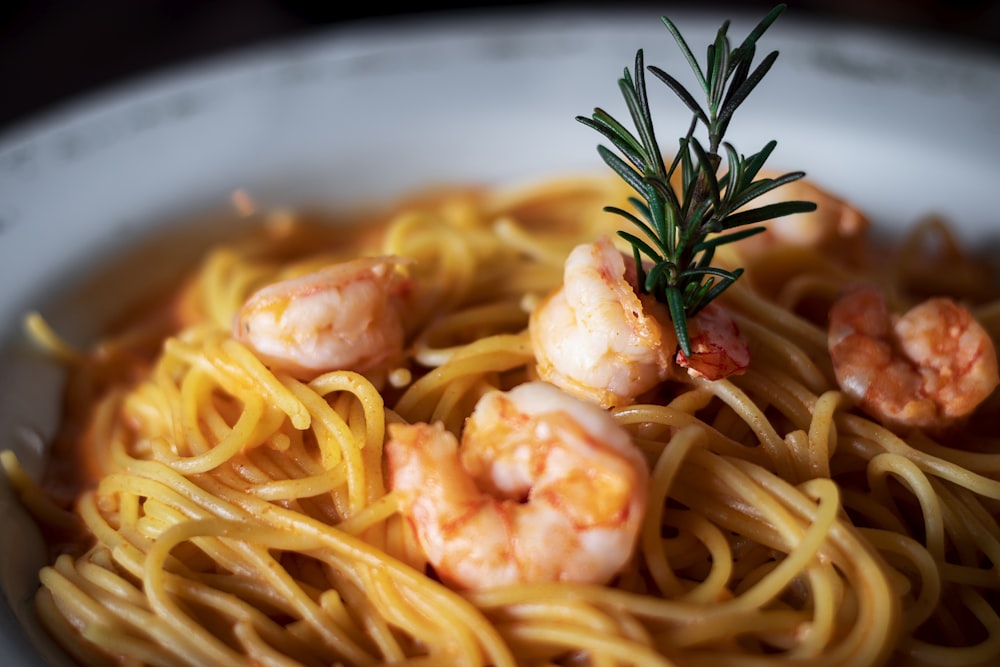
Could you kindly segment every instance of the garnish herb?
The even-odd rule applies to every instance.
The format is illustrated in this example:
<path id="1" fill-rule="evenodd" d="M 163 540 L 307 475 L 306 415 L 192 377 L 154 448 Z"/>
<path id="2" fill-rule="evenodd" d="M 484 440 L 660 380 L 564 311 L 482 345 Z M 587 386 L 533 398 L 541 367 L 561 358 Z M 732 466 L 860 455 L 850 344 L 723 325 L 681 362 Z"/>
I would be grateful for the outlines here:
<path id="1" fill-rule="evenodd" d="M 690 65 L 707 101 L 704 108 L 676 78 L 654 65 L 647 69 L 668 86 L 694 114 L 671 164 L 667 167 L 655 136 L 646 87 L 642 48 L 636 53 L 633 75 L 626 69 L 619 84 L 638 137 L 600 107 L 590 117 L 578 116 L 577 120 L 603 134 L 625 159 L 604 146 L 597 146 L 601 158 L 641 196 L 628 198 L 637 213 L 610 206 L 604 209 L 625 217 L 643 232 L 646 239 L 623 230 L 618 233 L 631 244 L 642 290 L 667 304 L 683 354 L 691 355 L 687 320 L 724 291 L 744 272 L 711 266 L 716 248 L 765 230 L 754 224 L 785 215 L 816 210 L 814 202 L 786 201 L 740 211 L 750 201 L 782 185 L 805 176 L 803 172 L 788 173 L 775 178 L 757 177 L 777 143 L 771 140 L 757 153 L 745 158 L 724 137 L 734 113 L 769 70 L 779 54 L 774 50 L 751 70 L 757 41 L 786 7 L 779 4 L 767 14 L 737 48 L 731 48 L 728 36 L 729 21 L 724 22 L 707 51 L 706 66 L 703 70 L 676 26 L 665 15 L 661 18 Z M 707 131 L 707 146 L 694 135 L 700 125 Z M 722 150 L 725 154 L 728 170 L 718 176 Z M 675 191 L 672 178 L 680 168 L 680 192 Z M 653 262 L 647 272 L 644 268 L 643 255 Z"/>

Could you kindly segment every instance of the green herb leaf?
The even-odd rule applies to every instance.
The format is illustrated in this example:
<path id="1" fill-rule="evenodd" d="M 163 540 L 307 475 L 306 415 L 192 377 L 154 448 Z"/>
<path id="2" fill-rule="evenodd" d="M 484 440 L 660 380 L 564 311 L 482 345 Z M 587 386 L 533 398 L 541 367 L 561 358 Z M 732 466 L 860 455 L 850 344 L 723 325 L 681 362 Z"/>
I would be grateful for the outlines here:
<path id="1" fill-rule="evenodd" d="M 631 245 L 642 290 L 667 304 L 681 350 L 690 357 L 691 353 L 687 320 L 730 287 L 743 273 L 742 268 L 733 271 L 711 266 L 717 248 L 764 231 L 757 223 L 790 214 L 815 210 L 815 203 L 800 201 L 779 202 L 748 209 L 753 200 L 787 183 L 804 177 L 804 172 L 791 172 L 774 178 L 758 177 L 777 143 L 771 140 L 757 153 L 744 157 L 724 138 L 734 114 L 770 70 L 779 54 L 774 50 L 754 66 L 757 42 L 786 7 L 782 3 L 774 7 L 734 50 L 728 39 L 729 22 L 724 22 L 707 48 L 705 65 L 700 64 L 675 24 L 667 17 L 660 17 L 687 61 L 704 96 L 704 105 L 675 76 L 656 66 L 645 67 L 643 49 L 637 50 L 632 72 L 626 68 L 618 83 L 633 126 L 632 131 L 601 108 L 595 108 L 591 117 L 577 116 L 577 120 L 603 135 L 617 151 L 598 145 L 599 156 L 639 195 L 629 199 L 635 213 L 611 206 L 604 210 L 623 216 L 646 237 L 622 231 L 618 234 Z M 645 80 L 647 70 L 668 87 L 693 115 L 686 132 L 678 139 L 678 149 L 669 167 L 665 164 L 654 129 Z M 695 136 L 700 127 L 707 133 L 707 143 Z M 719 175 L 723 151 L 727 170 Z M 679 169 L 680 187 L 675 189 Z"/>

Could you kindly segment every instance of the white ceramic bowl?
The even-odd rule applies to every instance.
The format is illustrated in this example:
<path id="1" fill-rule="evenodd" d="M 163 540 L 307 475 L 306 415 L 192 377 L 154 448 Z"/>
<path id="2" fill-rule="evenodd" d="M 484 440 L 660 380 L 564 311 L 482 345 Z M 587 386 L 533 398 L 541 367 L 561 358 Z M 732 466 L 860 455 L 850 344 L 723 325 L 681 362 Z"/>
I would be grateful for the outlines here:
<path id="1" fill-rule="evenodd" d="M 16 449 L 30 473 L 37 475 L 58 421 L 61 373 L 26 344 L 19 325 L 26 311 L 37 308 L 70 340 L 86 344 L 125 303 L 169 278 L 201 249 L 188 240 L 157 245 L 155 252 L 124 266 L 115 259 L 182 219 L 227 207 L 231 191 L 242 186 L 267 205 L 367 203 L 439 183 L 513 183 L 561 173 L 604 170 L 595 150 L 601 137 L 573 119 L 599 106 L 625 116 L 616 81 L 642 46 L 648 63 L 684 73 L 687 69 L 657 12 L 559 13 L 488 13 L 355 25 L 308 39 L 251 50 L 96 94 L 0 136 L 0 444 Z M 780 50 L 776 66 L 733 121 L 728 137 L 747 155 L 772 138 L 779 143 L 770 165 L 800 170 L 864 208 L 879 227 L 892 231 L 929 212 L 948 215 L 968 240 L 996 241 L 1000 138 L 994 122 L 1000 102 L 1000 63 L 995 55 L 911 35 L 894 35 L 855 26 L 804 24 L 790 11 L 767 33 L 759 51 Z M 38 533 L 0 480 L 0 664 L 19 667 L 63 660 L 32 621 L 31 599 L 44 555 Z M 657 127 L 661 138 L 686 125 L 687 112 L 667 90 L 651 78 Z M 681 11 L 671 15 L 700 55 L 724 17 Z M 731 34 L 740 40 L 758 17 L 735 15 Z"/>

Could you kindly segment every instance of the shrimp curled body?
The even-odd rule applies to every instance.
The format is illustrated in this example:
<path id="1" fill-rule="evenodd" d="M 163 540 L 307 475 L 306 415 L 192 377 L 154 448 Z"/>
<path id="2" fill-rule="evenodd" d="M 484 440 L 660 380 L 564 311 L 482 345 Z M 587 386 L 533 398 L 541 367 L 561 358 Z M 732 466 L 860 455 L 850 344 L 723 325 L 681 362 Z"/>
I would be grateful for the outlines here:
<path id="1" fill-rule="evenodd" d="M 828 343 L 838 384 L 868 412 L 888 425 L 934 429 L 945 428 L 968 416 L 998 386 L 997 356 L 992 338 L 967 309 L 950 299 L 937 297 L 926 300 L 900 316 L 890 315 L 882 292 L 873 286 L 861 286 L 845 292 L 831 308 Z"/>
<path id="2" fill-rule="evenodd" d="M 757 234 L 742 240 L 737 244 L 740 252 L 745 256 L 752 257 L 768 249 L 784 245 L 820 249 L 826 254 L 843 253 L 849 257 L 857 253 L 864 241 L 870 222 L 862 212 L 847 201 L 820 187 L 808 179 L 800 179 L 786 184 L 754 199 L 746 208 L 754 208 L 789 200 L 802 200 L 815 203 L 817 207 L 814 211 L 787 215 L 769 220 L 763 233 Z M 771 176 L 778 174 L 761 174 Z"/>
<path id="3" fill-rule="evenodd" d="M 603 236 L 597 242 L 578 245 L 566 259 L 562 286 L 532 312 L 529 327 L 539 377 L 577 396 L 591 400 L 605 407 L 617 407 L 631 403 L 638 397 L 668 379 L 680 377 L 684 368 L 689 376 L 716 380 L 744 372 L 750 361 L 749 347 L 728 311 L 716 303 L 710 304 L 688 320 L 692 355 L 678 353 L 677 340 L 667 309 L 653 297 L 639 292 L 637 274 L 633 260 L 614 247 L 609 238 Z"/>
<path id="4" fill-rule="evenodd" d="M 634 267 L 606 236 L 596 242 L 579 245 L 571 251 L 565 263 L 563 285 L 538 306 L 532 314 L 529 326 L 539 376 L 575 395 L 592 400 L 606 407 L 629 404 L 636 396 L 654 387 L 669 376 L 676 339 L 671 328 L 662 326 L 669 317 L 663 308 L 651 298 L 637 294 Z"/>
<path id="5" fill-rule="evenodd" d="M 267 285 L 250 296 L 235 317 L 233 328 L 234 337 L 249 347 L 264 363 L 305 380 L 331 370 L 352 370 L 360 372 L 379 366 L 400 353 L 404 338 L 404 329 L 401 313 L 401 296 L 405 293 L 407 281 L 396 269 L 402 260 L 392 257 L 365 257 L 333 265 L 318 271 Z"/>
<path id="6" fill-rule="evenodd" d="M 386 453 L 390 484 L 430 563 L 443 581 L 459 588 L 481 588 L 508 584 L 556 581 L 604 583 L 618 573 L 631 558 L 646 506 L 648 466 L 626 431 L 605 410 L 543 382 L 529 382 L 507 392 L 491 391 L 482 397 L 464 427 L 461 442 L 440 424 L 390 424 Z"/>

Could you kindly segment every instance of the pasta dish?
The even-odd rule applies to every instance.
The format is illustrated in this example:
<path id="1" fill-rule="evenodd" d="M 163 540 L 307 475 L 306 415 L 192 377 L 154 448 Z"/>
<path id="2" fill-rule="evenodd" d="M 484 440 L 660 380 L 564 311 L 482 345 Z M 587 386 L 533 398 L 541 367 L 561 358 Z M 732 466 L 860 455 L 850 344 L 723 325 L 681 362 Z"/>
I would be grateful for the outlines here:
<path id="1" fill-rule="evenodd" d="M 356 226 L 332 225 L 303 213 L 257 211 L 255 232 L 212 250 L 178 290 L 85 351 L 69 347 L 37 317 L 28 320 L 35 338 L 70 367 L 64 423 L 43 489 L 26 477 L 9 451 L 2 458 L 6 475 L 46 532 L 54 559 L 41 572 L 36 609 L 46 628 L 80 664 L 169 665 L 988 665 L 999 660 L 1000 460 L 995 343 L 1000 330 L 1000 302 L 990 270 L 960 248 L 943 220 L 923 220 L 891 248 L 874 238 L 863 212 L 807 180 L 789 186 L 819 205 L 816 211 L 773 221 L 766 232 L 719 250 L 720 265 L 745 267 L 744 277 L 690 321 L 691 356 L 680 355 L 661 306 L 636 293 L 618 218 L 600 208 L 627 198 L 626 186 L 609 178 L 580 176 L 506 189 L 453 189 L 410 198 Z"/>

